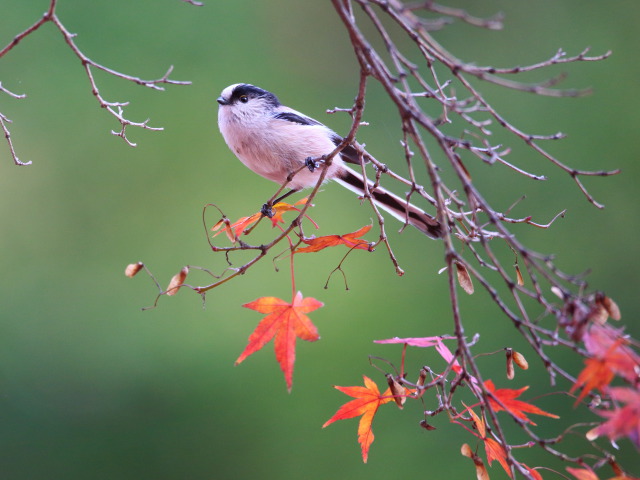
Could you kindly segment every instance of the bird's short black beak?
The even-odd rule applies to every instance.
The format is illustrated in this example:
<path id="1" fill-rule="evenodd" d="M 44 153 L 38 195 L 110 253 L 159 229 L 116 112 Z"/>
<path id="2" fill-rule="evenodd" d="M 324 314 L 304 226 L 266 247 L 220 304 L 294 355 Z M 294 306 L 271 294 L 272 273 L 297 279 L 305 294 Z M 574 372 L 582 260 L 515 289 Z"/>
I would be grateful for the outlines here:
<path id="1" fill-rule="evenodd" d="M 218 97 L 216 101 L 221 105 L 228 105 L 229 102 L 224 98 L 222 97 Z"/>

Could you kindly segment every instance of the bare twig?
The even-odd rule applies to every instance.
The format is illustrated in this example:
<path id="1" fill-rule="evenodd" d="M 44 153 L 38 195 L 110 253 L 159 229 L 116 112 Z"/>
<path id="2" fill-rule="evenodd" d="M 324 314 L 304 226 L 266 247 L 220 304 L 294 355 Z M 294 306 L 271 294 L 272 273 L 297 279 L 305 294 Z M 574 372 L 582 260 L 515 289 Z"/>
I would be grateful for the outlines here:
<path id="1" fill-rule="evenodd" d="M 102 65 L 92 60 L 81 51 L 74 41 L 76 34 L 70 33 L 56 14 L 57 0 L 50 0 L 48 9 L 39 20 L 25 30 L 14 37 L 0 52 L 0 59 L 16 47 L 24 38 L 33 33 L 46 23 L 52 23 L 59 30 L 68 46 L 80 61 L 89 80 L 92 92 L 101 107 L 107 110 L 120 124 L 120 130 L 111 132 L 112 134 L 121 137 L 129 146 L 137 146 L 127 137 L 126 128 L 130 126 L 155 131 L 163 130 L 163 127 L 152 127 L 148 125 L 149 119 L 142 122 L 134 122 L 125 117 L 123 109 L 129 102 L 111 102 L 104 99 L 101 95 L 93 74 L 93 69 L 101 70 L 110 75 L 156 90 L 163 91 L 165 84 L 180 85 L 190 85 L 190 81 L 180 81 L 169 78 L 174 66 L 170 66 L 166 73 L 158 79 L 148 80 L 122 73 Z M 0 121 L 13 158 L 16 165 L 27 165 L 32 162 L 19 162 L 15 150 L 11 141 L 7 124 L 10 120 L 0 113 Z M 190 0 L 182 0 L 199 7 L 203 3 Z M 11 93 L 5 89 L 0 87 L 0 91 L 7 93 L 16 98 L 24 98 Z"/>

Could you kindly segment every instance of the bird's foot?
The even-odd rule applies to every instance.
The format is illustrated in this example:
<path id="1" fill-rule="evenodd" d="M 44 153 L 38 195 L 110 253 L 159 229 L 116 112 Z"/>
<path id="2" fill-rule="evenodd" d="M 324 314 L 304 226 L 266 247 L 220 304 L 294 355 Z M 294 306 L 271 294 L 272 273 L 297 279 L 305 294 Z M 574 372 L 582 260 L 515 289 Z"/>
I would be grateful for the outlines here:
<path id="1" fill-rule="evenodd" d="M 313 172 L 320 166 L 320 162 L 312 157 L 307 157 L 305 160 L 305 166 L 310 170 L 308 171 Z"/>
<path id="2" fill-rule="evenodd" d="M 272 207 L 269 203 L 264 203 L 260 211 L 264 217 L 265 216 L 271 218 L 273 217 L 275 213 Z"/>

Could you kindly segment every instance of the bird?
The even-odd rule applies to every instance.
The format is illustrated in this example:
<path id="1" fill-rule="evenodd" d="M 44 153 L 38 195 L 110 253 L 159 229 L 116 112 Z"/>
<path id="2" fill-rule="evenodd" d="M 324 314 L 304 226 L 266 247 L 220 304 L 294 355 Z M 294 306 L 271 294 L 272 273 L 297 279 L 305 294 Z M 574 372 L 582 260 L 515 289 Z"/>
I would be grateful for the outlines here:
<path id="1" fill-rule="evenodd" d="M 238 159 L 253 172 L 280 185 L 284 185 L 291 190 L 280 197 L 277 201 L 303 189 L 315 187 L 322 171 L 318 160 L 329 154 L 344 141 L 342 137 L 320 122 L 281 103 L 275 94 L 249 83 L 237 83 L 224 88 L 218 98 L 218 125 L 225 142 Z M 351 168 L 347 164 L 361 165 L 361 156 L 353 145 L 346 145 L 332 160 L 326 168 L 325 180 L 333 180 L 361 196 L 365 195 L 365 183 L 375 204 L 403 223 L 408 223 L 429 237 L 436 239 L 443 237 L 445 233 L 442 223 L 426 212 L 369 180 L 360 173 Z M 261 212 L 269 217 L 272 213 L 270 205 L 265 204 Z"/>

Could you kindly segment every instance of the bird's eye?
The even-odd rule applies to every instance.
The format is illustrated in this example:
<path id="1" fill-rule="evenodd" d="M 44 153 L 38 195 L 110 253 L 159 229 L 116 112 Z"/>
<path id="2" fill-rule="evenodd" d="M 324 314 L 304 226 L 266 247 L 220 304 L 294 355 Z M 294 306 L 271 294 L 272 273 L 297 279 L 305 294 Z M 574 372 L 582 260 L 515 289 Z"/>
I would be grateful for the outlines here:
<path id="1" fill-rule="evenodd" d="M 246 95 L 241 95 L 239 98 L 239 100 L 243 103 L 247 103 L 249 99 L 250 98 Z"/>

